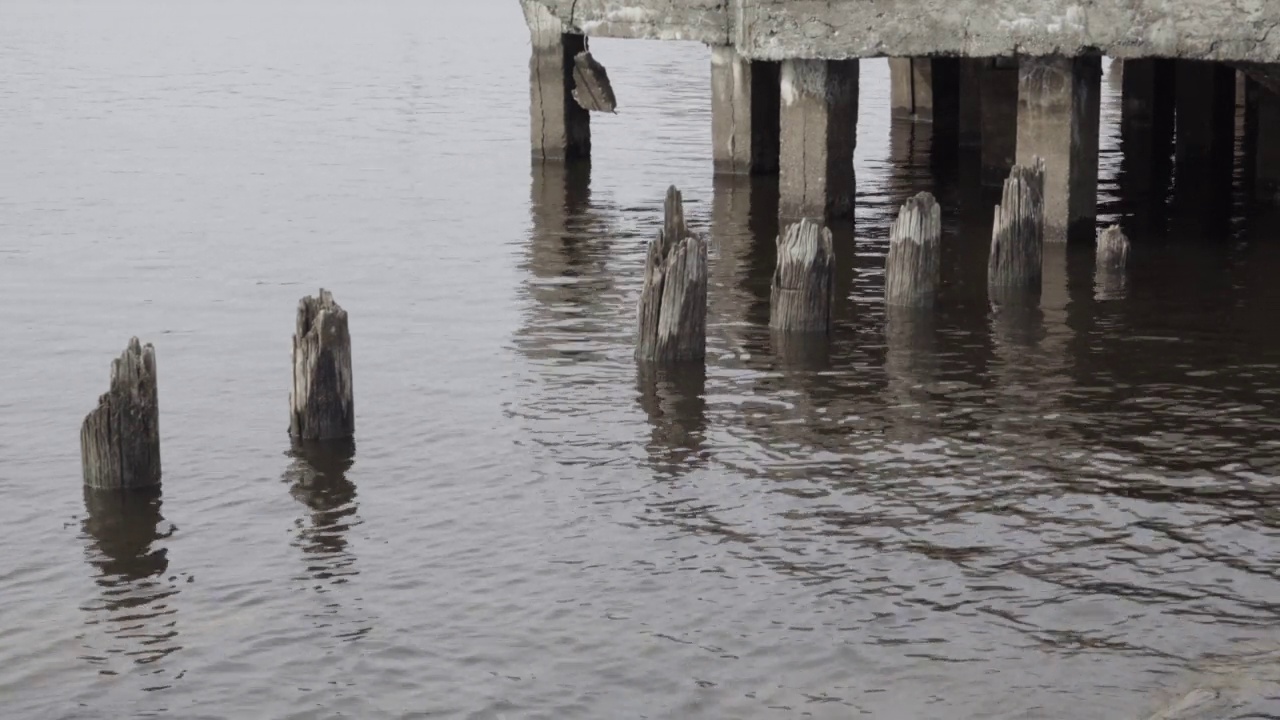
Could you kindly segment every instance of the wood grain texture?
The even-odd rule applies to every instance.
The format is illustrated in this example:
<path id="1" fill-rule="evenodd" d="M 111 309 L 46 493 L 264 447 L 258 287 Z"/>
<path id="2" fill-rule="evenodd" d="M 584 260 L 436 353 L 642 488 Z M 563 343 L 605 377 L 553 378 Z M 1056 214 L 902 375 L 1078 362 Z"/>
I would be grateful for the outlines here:
<path id="1" fill-rule="evenodd" d="M 1044 193 L 1045 165 L 1043 159 L 1036 157 L 1031 166 L 1015 165 L 1003 186 L 1002 201 L 996 206 L 988 268 L 988 291 L 991 301 L 999 303 L 1038 300 L 1041 290 L 1045 216 Z"/>
<path id="2" fill-rule="evenodd" d="M 885 278 L 886 304 L 898 306 L 927 307 L 933 304 L 940 281 L 940 243 L 941 231 L 940 208 L 935 198 L 929 192 L 922 192 L 906 201 L 891 226 Z"/>
<path id="3" fill-rule="evenodd" d="M 668 191 L 664 207 L 664 226 L 657 238 L 650 243 L 646 257 L 646 269 L 638 307 L 638 336 L 635 357 L 640 360 L 661 362 L 700 360 L 705 356 L 707 294 L 707 244 L 704 238 L 688 232 L 684 223 L 682 196 L 673 185 Z"/>
<path id="4" fill-rule="evenodd" d="M 808 218 L 787 227 L 777 239 L 777 262 L 772 280 L 770 326 L 774 330 L 789 332 L 827 332 L 831 329 L 835 266 L 831 231 Z"/>
<path id="5" fill-rule="evenodd" d="M 293 381 L 290 397 L 290 434 L 295 437 L 310 440 L 351 438 L 354 433 L 354 415 L 351 346 L 347 313 L 335 302 L 331 293 L 321 288 L 318 297 L 305 297 L 300 300 L 297 313 L 297 325 L 292 347 Z"/>
<path id="6" fill-rule="evenodd" d="M 122 355 L 112 362 L 110 390 L 100 397 L 98 406 L 84 420 L 81 431 L 82 466 L 85 486 L 98 489 L 127 489 L 159 486 L 161 473 L 156 366 L 154 348 L 149 344 L 143 346 L 135 336 Z"/>

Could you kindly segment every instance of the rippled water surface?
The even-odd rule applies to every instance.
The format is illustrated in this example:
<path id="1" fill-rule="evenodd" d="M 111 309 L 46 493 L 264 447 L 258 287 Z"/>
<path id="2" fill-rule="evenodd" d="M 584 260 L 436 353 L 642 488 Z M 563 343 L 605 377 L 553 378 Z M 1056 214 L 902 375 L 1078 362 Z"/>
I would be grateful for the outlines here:
<path id="1" fill-rule="evenodd" d="M 619 115 L 594 117 L 591 168 L 532 168 L 528 156 L 527 31 L 514 1 L 9 1 L 0 9 L 0 330 L 5 340 L 0 388 L 0 715 L 16 718 L 792 718 L 1143 718 L 1195 688 L 1210 688 L 1217 718 L 1280 716 L 1280 484 L 1280 333 L 1280 217 L 1245 203 L 1241 177 L 1228 214 L 1197 210 L 1199 197 L 1137 190 L 1119 131 L 1115 77 L 1105 78 L 1101 221 L 1122 220 L 1136 243 L 1127 286 L 1095 287 L 1090 249 L 1049 252 L 1040 308 L 992 315 L 984 295 L 992 197 L 966 159 L 932 152 L 928 126 L 889 122 L 885 62 L 862 63 L 857 226 L 837 226 L 838 328 L 825 347 L 782 342 L 767 331 L 777 181 L 711 178 L 708 49 L 697 44 L 594 40 L 619 95 Z M 644 244 L 657 230 L 666 186 L 684 190 L 690 224 L 713 239 L 707 369 L 640 371 L 630 355 Z M 165 480 L 161 496 L 103 497 L 81 492 L 77 426 L 106 386 L 109 362 L 135 333 L 158 347 Z M 289 341 L 297 299 L 323 285 L 351 312 L 358 430 L 354 445 L 292 447 L 286 433 Z M 944 289 L 930 316 L 887 314 L 880 299 L 888 223 L 901 200 L 922 189 L 944 204 Z"/>

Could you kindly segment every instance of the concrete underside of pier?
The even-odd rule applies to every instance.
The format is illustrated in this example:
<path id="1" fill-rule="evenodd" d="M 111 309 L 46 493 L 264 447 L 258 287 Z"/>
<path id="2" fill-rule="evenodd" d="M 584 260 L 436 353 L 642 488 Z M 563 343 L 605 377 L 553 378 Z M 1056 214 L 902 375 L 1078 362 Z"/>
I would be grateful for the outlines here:
<path id="1" fill-rule="evenodd" d="M 527 0 L 541 4 L 563 23 L 566 32 L 609 37 L 695 40 L 713 45 L 732 45 L 746 59 L 846 59 L 887 56 L 961 55 L 974 57 L 1104 54 L 1115 58 L 1157 57 L 1262 63 L 1280 63 L 1280 3 L 1261 0 L 1005 0 L 995 3 L 987 0 Z"/>

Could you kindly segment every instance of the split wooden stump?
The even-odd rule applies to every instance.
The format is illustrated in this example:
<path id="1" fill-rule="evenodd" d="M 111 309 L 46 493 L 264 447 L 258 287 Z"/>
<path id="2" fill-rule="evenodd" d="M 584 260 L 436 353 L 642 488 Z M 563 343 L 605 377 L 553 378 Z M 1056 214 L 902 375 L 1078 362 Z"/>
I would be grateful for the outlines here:
<path id="1" fill-rule="evenodd" d="M 1015 165 L 1004 183 L 1001 204 L 996 206 L 988 269 L 988 285 L 989 297 L 993 302 L 1004 303 L 1037 300 L 1041 292 L 1045 215 L 1044 192 L 1045 165 L 1043 159 L 1035 157 L 1032 166 Z"/>
<path id="2" fill-rule="evenodd" d="M 638 360 L 664 362 L 701 360 L 705 357 L 708 265 L 706 240 L 689 232 L 684 223 L 682 197 L 679 190 L 673 186 L 668 189 L 664 207 L 664 227 L 648 247 L 644 280 L 638 307 L 638 337 L 635 355 Z"/>
<path id="3" fill-rule="evenodd" d="M 605 68 L 586 50 L 577 54 L 574 59 L 573 76 L 574 84 L 572 95 L 575 101 L 587 111 L 616 113 L 616 99 Z"/>
<path id="4" fill-rule="evenodd" d="M 332 294 L 322 288 L 318 297 L 305 297 L 300 300 L 297 313 L 297 327 L 292 346 L 293 382 L 290 397 L 290 435 L 305 440 L 349 439 L 354 433 L 354 416 L 351 347 L 347 313 L 334 300 Z"/>
<path id="5" fill-rule="evenodd" d="M 161 481 L 158 399 L 155 354 L 152 344 L 142 345 L 135 336 L 122 355 L 112 362 L 109 391 L 100 397 L 98 406 L 84 420 L 81 431 L 82 466 L 85 486 L 97 489 L 128 489 L 157 487 Z"/>
<path id="6" fill-rule="evenodd" d="M 885 272 L 886 304 L 892 306 L 927 307 L 933 304 L 940 281 L 940 241 L 941 231 L 940 208 L 935 198 L 929 192 L 921 192 L 905 202 L 890 229 L 890 242 Z"/>
<path id="7" fill-rule="evenodd" d="M 832 322 L 832 311 L 835 289 L 835 264 L 831 231 L 807 218 L 787 227 L 777 239 L 777 262 L 772 281 L 770 327 L 776 331 L 791 332 L 829 332 Z"/>

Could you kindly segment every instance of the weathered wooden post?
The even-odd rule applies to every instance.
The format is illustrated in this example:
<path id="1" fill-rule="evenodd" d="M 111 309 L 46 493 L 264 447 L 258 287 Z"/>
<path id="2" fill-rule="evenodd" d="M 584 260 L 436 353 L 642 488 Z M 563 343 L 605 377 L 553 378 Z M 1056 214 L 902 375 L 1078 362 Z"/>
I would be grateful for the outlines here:
<path id="1" fill-rule="evenodd" d="M 599 112 L 616 113 L 616 98 L 604 66 L 594 59 L 588 50 L 575 55 L 573 72 L 574 86 L 571 97 L 585 110 Z"/>
<path id="2" fill-rule="evenodd" d="M 98 489 L 132 489 L 159 486 L 161 479 L 158 401 L 154 347 L 150 344 L 143 346 L 135 336 L 122 355 L 112 363 L 110 390 L 101 396 L 98 405 L 84 420 L 81 431 L 82 466 L 85 486 Z"/>
<path id="3" fill-rule="evenodd" d="M 1041 289 L 1043 248 L 1045 228 L 1045 210 L 1044 199 L 1045 165 L 1044 160 L 1036 156 L 1031 167 L 1015 165 L 1003 186 L 1002 203 L 996 207 L 988 269 L 988 289 L 990 299 L 994 302 L 1016 301 L 1021 298 L 1038 297 Z"/>
<path id="4" fill-rule="evenodd" d="M 293 382 L 290 397 L 290 435 L 307 440 L 346 439 L 354 435 L 354 417 L 351 348 L 347 313 L 334 300 L 332 294 L 322 288 L 318 297 L 305 297 L 300 300 L 297 313 L 297 327 L 292 346 Z"/>
<path id="5" fill-rule="evenodd" d="M 1131 244 L 1117 224 L 1101 232 L 1098 238 L 1096 250 L 1096 267 L 1095 278 L 1097 289 L 1096 297 L 1101 300 L 1122 298 L 1126 294 L 1128 281 L 1125 273 Z"/>
<path id="6" fill-rule="evenodd" d="M 808 219 L 804 219 L 789 226 L 777 239 L 777 262 L 772 282 L 770 327 L 775 330 L 789 332 L 827 332 L 831 328 L 835 269 L 832 235 L 830 230 Z"/>
<path id="7" fill-rule="evenodd" d="M 663 362 L 702 360 L 705 355 L 707 295 L 707 244 L 705 239 L 688 232 L 684 222 L 681 192 L 673 186 L 668 189 L 664 207 L 664 226 L 657 238 L 650 242 L 646 259 L 645 276 L 638 307 L 638 338 L 635 356 L 638 360 Z"/>
<path id="8" fill-rule="evenodd" d="M 932 305 L 940 282 L 940 237 L 941 231 L 940 208 L 934 197 L 927 191 L 906 200 L 890 230 L 890 241 L 885 274 L 885 297 L 887 305 L 924 307 Z"/>
<path id="9" fill-rule="evenodd" d="M 1118 225 L 1114 225 L 1101 232 L 1098 238 L 1096 250 L 1096 268 L 1099 273 L 1108 272 L 1123 271 L 1127 265 L 1130 247 L 1130 243 Z"/>

